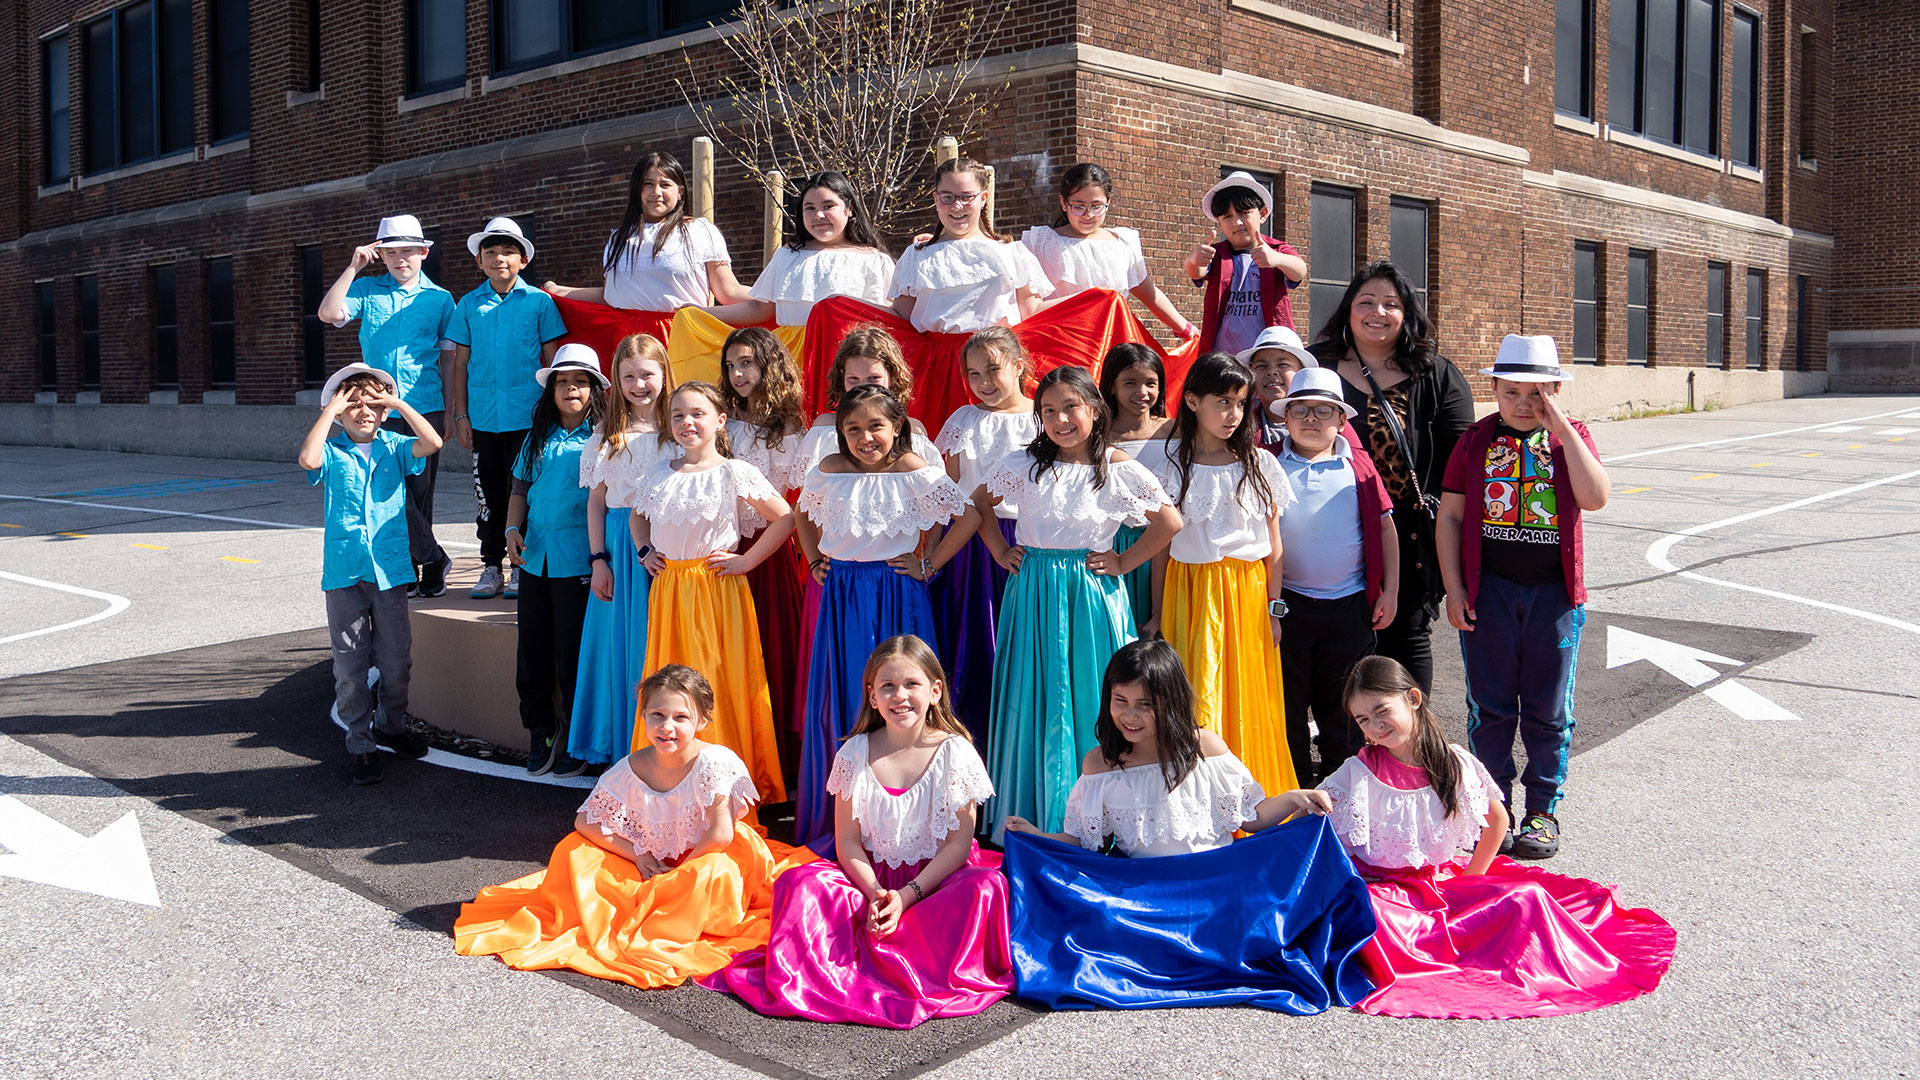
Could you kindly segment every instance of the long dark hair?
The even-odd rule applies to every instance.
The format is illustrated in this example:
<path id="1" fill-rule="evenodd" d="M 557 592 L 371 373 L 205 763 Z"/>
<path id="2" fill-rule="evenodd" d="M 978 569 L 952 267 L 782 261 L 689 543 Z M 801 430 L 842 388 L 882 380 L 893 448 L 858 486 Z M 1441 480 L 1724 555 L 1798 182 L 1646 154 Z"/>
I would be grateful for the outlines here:
<path id="1" fill-rule="evenodd" d="M 1159 381 L 1159 394 L 1148 415 L 1165 418 L 1166 414 L 1167 377 L 1161 356 L 1153 349 L 1144 344 L 1129 342 L 1116 345 L 1107 352 L 1102 362 L 1099 390 L 1111 415 L 1117 417 L 1120 411 L 1117 395 L 1117 380 L 1126 369 L 1138 366 L 1151 370 Z"/>
<path id="2" fill-rule="evenodd" d="M 1419 763 L 1426 772 L 1430 784 L 1442 802 L 1445 816 L 1452 816 L 1460 811 L 1459 786 L 1462 768 L 1458 757 L 1447 744 L 1443 729 L 1434 714 L 1428 696 L 1422 695 L 1413 710 L 1416 726 L 1414 737 Z M 1419 691 L 1418 683 L 1399 662 L 1389 657 L 1375 655 L 1362 658 L 1350 671 L 1342 693 L 1343 709 L 1359 694 L 1410 695 Z"/>
<path id="3" fill-rule="evenodd" d="M 802 209 L 806 193 L 819 187 L 828 190 L 843 202 L 848 210 L 848 219 L 844 234 L 846 241 L 856 246 L 885 250 L 885 246 L 861 199 L 846 176 L 839 172 L 828 170 L 803 180 L 796 193 L 786 200 L 785 212 L 795 234 L 786 241 L 786 246 L 797 250 L 803 249 L 813 236 L 805 229 Z"/>
<path id="4" fill-rule="evenodd" d="M 1247 406 L 1240 423 L 1227 440 L 1227 447 L 1242 467 L 1242 473 L 1235 486 L 1235 498 L 1239 500 L 1250 482 L 1262 505 L 1270 509 L 1274 503 L 1273 491 L 1254 456 L 1264 452 L 1258 447 L 1255 435 L 1258 405 L 1253 396 L 1254 378 L 1249 368 L 1232 355 L 1224 352 L 1214 351 L 1202 355 L 1194 362 L 1184 380 L 1182 397 L 1175 422 L 1174 438 L 1169 456 L 1179 474 L 1178 491 L 1173 496 L 1176 507 L 1184 508 L 1184 496 L 1190 484 L 1199 424 L 1197 413 L 1187 402 L 1188 396 L 1203 397 L 1226 394 L 1236 390 L 1247 391 Z"/>
<path id="5" fill-rule="evenodd" d="M 939 182 L 950 173 L 963 172 L 972 176 L 983 190 L 983 200 L 992 190 L 991 176 L 985 164 L 969 157 L 960 157 L 942 162 L 936 169 L 933 187 L 937 189 Z M 979 222 L 979 231 L 981 235 L 998 242 L 1010 242 L 1011 238 L 1002 235 L 994 229 L 982 204 L 982 215 Z M 924 248 L 943 238 L 944 226 L 936 209 L 936 225 L 929 239 L 914 246 Z"/>
<path id="6" fill-rule="evenodd" d="M 856 461 L 849 447 L 843 427 L 844 421 L 859 407 L 872 407 L 894 426 L 896 434 L 888 456 L 881 463 L 882 468 L 898 460 L 912 449 L 912 428 L 906 404 L 887 388 L 872 384 L 863 384 L 845 392 L 836 407 L 834 428 L 839 452 L 851 461 Z"/>
<path id="7" fill-rule="evenodd" d="M 628 199 L 621 223 L 610 240 L 605 256 L 603 271 L 608 277 L 615 273 L 618 262 L 627 249 L 644 231 L 644 210 L 640 197 L 644 176 L 649 169 L 659 168 L 682 192 L 678 203 L 660 223 L 653 246 L 652 256 L 657 259 L 661 250 L 675 232 L 685 232 L 688 220 L 686 211 L 687 195 L 686 173 L 679 160 L 671 154 L 663 151 L 647 151 L 640 156 L 630 175 Z"/>
<path id="8" fill-rule="evenodd" d="M 1058 194 L 1063 201 L 1084 187 L 1093 186 L 1100 188 L 1104 197 L 1111 200 L 1113 184 L 1110 174 L 1099 165 L 1091 163 L 1079 163 L 1071 167 L 1062 174 Z M 1063 208 L 1051 227 L 1058 228 L 1069 224 L 1069 217 Z"/>
<path id="9" fill-rule="evenodd" d="M 1036 435 L 1026 448 L 1033 460 L 1031 479 L 1037 482 L 1058 460 L 1059 448 L 1052 440 L 1041 417 L 1042 397 L 1053 387 L 1064 386 L 1088 404 L 1094 415 L 1087 442 L 1094 472 L 1094 488 L 1103 488 L 1106 478 L 1111 414 L 1091 375 L 1078 366 L 1063 365 L 1053 369 L 1040 379 L 1033 397 Z"/>
<path id="10" fill-rule="evenodd" d="M 1165 639 L 1138 639 L 1121 647 L 1108 662 L 1103 680 L 1100 710 L 1096 723 L 1096 735 L 1103 758 L 1116 769 L 1131 746 L 1112 718 L 1110 704 L 1113 689 L 1122 684 L 1139 683 L 1146 687 L 1154 712 L 1155 736 L 1163 778 L 1168 791 L 1173 791 L 1196 768 L 1202 757 L 1194 712 L 1192 689 L 1177 652 Z"/>
<path id="11" fill-rule="evenodd" d="M 529 480 L 537 479 L 541 468 L 541 460 L 544 447 L 553 431 L 561 427 L 562 417 L 555 398 L 557 377 L 560 373 L 552 373 L 532 413 L 527 434 L 521 448 L 518 461 L 523 464 Z M 607 392 L 599 380 L 589 377 L 590 392 L 588 409 L 583 421 L 591 427 L 601 423 L 605 415 Z"/>
<path id="12" fill-rule="evenodd" d="M 1316 354 L 1334 361 L 1355 350 L 1351 329 L 1351 309 L 1356 296 L 1362 287 L 1375 280 L 1387 280 L 1399 294 L 1405 319 L 1392 361 L 1409 376 L 1420 377 L 1430 373 L 1435 367 L 1438 354 L 1433 339 L 1433 327 L 1412 282 L 1403 271 L 1391 262 L 1382 260 L 1368 264 L 1353 277 L 1316 341 L 1316 346 L 1324 343 L 1326 348 L 1315 348 Z"/>

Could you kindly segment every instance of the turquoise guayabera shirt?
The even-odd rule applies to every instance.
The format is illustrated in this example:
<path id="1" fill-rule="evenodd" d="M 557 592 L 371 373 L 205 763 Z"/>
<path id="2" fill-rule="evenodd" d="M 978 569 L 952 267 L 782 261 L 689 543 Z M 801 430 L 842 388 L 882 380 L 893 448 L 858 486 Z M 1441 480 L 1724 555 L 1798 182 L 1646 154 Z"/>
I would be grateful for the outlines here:
<path id="1" fill-rule="evenodd" d="M 322 486 L 325 519 L 322 588 L 328 590 L 348 587 L 360 581 L 370 581 L 383 590 L 417 580 L 410 554 L 403 477 L 422 472 L 427 459 L 413 456 L 414 437 L 380 429 L 368 444 L 356 444 L 341 430 L 326 441 L 321 467 L 307 471 L 310 484 Z"/>
<path id="2" fill-rule="evenodd" d="M 572 431 L 556 427 L 544 442 L 538 462 L 528 462 L 525 443 L 513 468 L 513 477 L 528 482 L 523 561 L 528 572 L 547 577 L 585 577 L 592 571 L 586 525 L 589 490 L 579 484 L 579 455 L 592 433 L 592 425 L 583 419 Z"/>
<path id="3" fill-rule="evenodd" d="M 391 374 L 397 382 L 401 399 L 423 414 L 444 410 L 444 399 L 439 365 L 440 343 L 445 337 L 454 306 L 452 295 L 422 274 L 404 289 L 387 273 L 374 278 L 359 278 L 350 286 L 345 302 L 345 321 L 360 320 L 359 339 L 363 363 Z"/>
<path id="4" fill-rule="evenodd" d="M 447 328 L 446 339 L 471 350 L 467 365 L 467 412 L 472 430 L 498 433 L 528 429 L 533 410 L 543 392 L 534 375 L 542 364 L 543 344 L 565 336 L 567 331 L 552 297 L 519 277 L 504 295 L 497 292 L 489 281 L 459 299 Z"/>

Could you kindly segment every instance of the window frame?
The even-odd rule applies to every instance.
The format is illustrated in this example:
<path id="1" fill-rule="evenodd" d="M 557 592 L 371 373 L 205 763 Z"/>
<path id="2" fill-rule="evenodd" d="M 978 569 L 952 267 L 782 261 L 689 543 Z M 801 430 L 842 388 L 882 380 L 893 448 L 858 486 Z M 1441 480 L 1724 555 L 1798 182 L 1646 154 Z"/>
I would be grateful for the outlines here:
<path id="1" fill-rule="evenodd" d="M 469 66 L 467 57 L 469 34 L 465 16 L 466 0 L 405 0 L 403 13 L 405 40 L 404 74 L 407 96 L 412 97 L 436 93 L 464 86 L 469 76 Z M 461 59 L 458 75 L 432 82 L 422 82 L 421 77 L 422 60 L 420 27 L 423 4 L 449 3 L 461 11 L 460 55 Z M 490 18 L 493 3 L 489 0 Z"/>
<path id="2" fill-rule="evenodd" d="M 1653 353 L 1654 293 L 1654 266 L 1653 251 L 1645 249 L 1630 249 L 1627 254 L 1628 277 L 1626 303 L 1627 328 L 1625 362 L 1651 366 Z M 1637 288 L 1635 281 L 1636 264 L 1640 272 Z"/>
<path id="3" fill-rule="evenodd" d="M 1727 364 L 1726 320 L 1730 297 L 1731 264 L 1710 259 L 1707 264 L 1705 323 L 1707 358 L 1711 367 L 1725 368 Z"/>
<path id="4" fill-rule="evenodd" d="M 326 290 L 323 244 L 311 244 L 298 248 L 298 272 L 302 294 L 302 382 L 308 388 L 322 386 L 326 380 L 325 325 L 318 316 L 318 306 Z"/>
<path id="5" fill-rule="evenodd" d="M 131 0 L 75 25 L 81 30 L 82 138 L 82 174 L 99 174 L 193 151 L 195 135 L 192 122 L 187 123 L 186 142 L 169 144 L 167 106 L 172 97 L 168 92 L 162 45 L 168 38 L 165 28 L 166 0 Z M 123 84 L 124 26 L 128 11 L 145 6 L 149 17 L 148 48 L 149 70 L 153 85 L 149 87 L 145 107 L 150 110 L 153 146 L 151 153 L 129 157 L 126 134 L 127 92 Z M 96 110 L 91 107 L 96 77 L 107 78 L 105 96 L 111 107 L 104 110 L 113 157 L 109 162 L 94 161 Z M 109 56 L 96 65 L 89 39 L 97 27 L 108 26 L 107 49 Z M 196 96 L 191 82 L 183 91 L 188 97 L 188 116 L 192 115 Z M 191 27 L 186 36 L 189 49 L 193 49 Z M 191 19 L 192 4 L 186 4 L 187 17 Z"/>
<path id="6" fill-rule="evenodd" d="M 1419 248 L 1420 266 L 1418 276 L 1408 273 L 1415 286 L 1415 294 L 1422 308 L 1431 315 L 1430 294 L 1434 248 L 1432 242 L 1432 220 L 1433 202 L 1408 196 L 1392 196 L 1389 200 L 1389 259 L 1405 273 L 1408 265 L 1401 255 L 1401 211 L 1417 211 L 1421 215 Z"/>
<path id="7" fill-rule="evenodd" d="M 1601 256 L 1601 246 L 1597 241 L 1576 240 L 1574 244 L 1573 286 L 1573 325 L 1572 352 L 1574 361 L 1596 363 L 1599 359 L 1599 311 Z M 1583 305 L 1589 309 L 1592 341 L 1586 355 L 1581 351 L 1580 312 Z M 1582 299 L 1582 289 L 1581 258 L 1584 253 L 1588 258 L 1585 290 L 1592 295 Z"/>
<path id="8" fill-rule="evenodd" d="M 1730 16 L 1735 28 L 1728 46 L 1733 53 L 1733 68 L 1729 76 L 1729 131 L 1727 155 L 1736 165 L 1758 168 L 1760 164 L 1760 132 L 1763 102 L 1761 88 L 1764 68 L 1761 61 L 1764 24 L 1762 15 L 1735 4 Z M 1751 29 L 1745 57 L 1739 55 L 1738 28 L 1742 23 Z M 1744 105 L 1745 133 L 1742 139 L 1742 113 L 1739 78 L 1743 72 L 1747 76 L 1746 99 Z"/>
<path id="9" fill-rule="evenodd" d="M 1794 319 L 1795 341 L 1795 370 L 1806 371 L 1810 369 L 1810 358 L 1808 348 L 1811 328 L 1809 310 L 1812 293 L 1810 275 L 1798 273 L 1795 277 L 1795 304 Z"/>
<path id="10" fill-rule="evenodd" d="M 50 279 L 34 282 L 38 325 L 38 358 L 40 391 L 57 393 L 59 378 L 57 281 Z"/>
<path id="11" fill-rule="evenodd" d="M 48 185 L 67 182 L 72 177 L 72 34 L 64 31 L 41 42 L 41 62 L 43 182 Z M 53 69 L 56 50 L 60 57 L 61 78 L 55 79 Z M 57 110 L 54 105 L 54 93 L 57 85 L 63 103 Z M 59 169 L 55 167 L 56 156 L 61 163 Z"/>
<path id="12" fill-rule="evenodd" d="M 1748 370 L 1763 370 L 1765 366 L 1765 325 L 1768 271 L 1764 268 L 1748 267 L 1746 271 L 1746 289 L 1747 301 L 1744 314 L 1745 330 L 1744 367 Z"/>
<path id="13" fill-rule="evenodd" d="M 1591 121 L 1594 116 L 1594 0 L 1555 0 L 1555 86 L 1554 105 L 1556 113 Z M 1560 53 L 1560 18 L 1563 6 L 1575 6 L 1579 8 L 1578 20 L 1580 24 L 1578 110 L 1568 110 L 1561 100 L 1561 77 L 1565 58 Z"/>
<path id="14" fill-rule="evenodd" d="M 1726 0 L 1615 0 L 1609 23 L 1610 76 L 1608 122 L 1611 127 L 1670 147 L 1719 158 L 1720 97 L 1727 75 L 1723 61 Z M 1651 59 L 1648 8 L 1651 3 L 1672 3 L 1672 71 L 1670 80 L 1659 81 L 1657 85 L 1670 92 L 1670 134 L 1653 131 L 1648 120 L 1649 87 L 1656 84 L 1648 72 Z M 1705 147 L 1689 143 L 1688 106 L 1690 99 L 1688 31 L 1695 8 L 1702 3 L 1711 8 L 1708 54 L 1712 57 L 1706 95 Z M 1632 56 L 1630 93 L 1617 80 L 1628 54 Z M 1631 27 L 1632 42 L 1623 41 L 1622 33 Z M 1622 109 L 1624 93 L 1631 106 Z M 1669 110 L 1658 110 L 1664 116 Z"/>
<path id="15" fill-rule="evenodd" d="M 1330 319 L 1360 263 L 1362 248 L 1360 233 L 1360 189 L 1317 181 L 1309 187 L 1309 225 L 1312 256 L 1309 260 L 1308 298 L 1309 302 L 1310 333 L 1305 340 L 1317 340 L 1326 319 Z M 1346 204 L 1347 216 L 1348 264 L 1344 273 L 1337 281 L 1318 275 L 1318 269 L 1329 264 L 1318 225 L 1319 211 L 1323 199 L 1341 200 Z M 1317 295 L 1330 295 L 1334 300 L 1327 304 L 1323 313 Z"/>
<path id="16" fill-rule="evenodd" d="M 497 77 L 549 66 L 608 51 L 688 32 L 705 25 L 730 22 L 735 3 L 710 15 L 699 15 L 673 23 L 666 21 L 667 0 L 630 0 L 645 5 L 647 26 L 637 34 L 583 46 L 579 41 L 583 7 L 595 3 L 620 3 L 624 0 L 549 0 L 560 31 L 560 45 L 557 51 L 509 62 L 498 28 L 505 26 L 505 6 L 513 0 L 487 0 L 489 36 L 487 51 L 491 75 Z"/>
<path id="17" fill-rule="evenodd" d="M 249 0 L 205 0 L 207 12 L 207 49 L 209 60 L 208 114 L 209 126 L 209 145 L 220 145 L 250 138 L 251 108 L 251 18 Z M 236 66 L 225 54 L 227 38 L 221 29 L 224 21 L 221 17 L 237 10 L 240 14 L 239 54 L 244 62 Z M 237 128 L 224 110 L 236 79 L 235 70 L 239 70 L 240 112 Z"/>
<path id="18" fill-rule="evenodd" d="M 203 260 L 208 353 L 207 384 L 210 389 L 224 390 L 237 388 L 237 304 L 234 255 L 209 256 Z M 216 269 L 222 266 L 225 270 L 225 319 L 218 317 L 222 300 Z"/>
<path id="19" fill-rule="evenodd" d="M 99 275 L 94 273 L 75 275 L 76 295 L 76 322 L 80 347 L 80 388 L 84 391 L 98 391 L 101 386 L 101 354 L 99 308 Z"/>
<path id="20" fill-rule="evenodd" d="M 1796 152 L 1800 162 L 1809 163 L 1818 161 L 1817 120 L 1818 41 L 1814 29 L 1802 27 L 1797 40 L 1796 68 L 1795 137 Z"/>
<path id="21" fill-rule="evenodd" d="M 153 318 L 154 389 L 178 389 L 180 384 L 178 357 L 178 282 L 177 263 L 152 264 L 149 271 Z"/>

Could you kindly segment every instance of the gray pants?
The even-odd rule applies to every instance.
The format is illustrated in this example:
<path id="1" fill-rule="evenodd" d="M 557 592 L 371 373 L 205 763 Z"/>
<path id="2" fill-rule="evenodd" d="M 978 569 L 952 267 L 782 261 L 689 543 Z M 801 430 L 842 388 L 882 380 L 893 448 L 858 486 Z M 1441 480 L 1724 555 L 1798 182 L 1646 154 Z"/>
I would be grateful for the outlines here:
<path id="1" fill-rule="evenodd" d="M 371 582 L 361 581 L 350 586 L 324 591 L 332 652 L 337 714 L 347 727 L 346 746 L 350 754 L 372 753 L 379 749 L 372 736 L 373 729 L 390 734 L 403 733 L 410 678 L 411 629 L 404 585 L 382 590 Z M 370 666 L 380 670 L 378 711 L 366 681 Z"/>

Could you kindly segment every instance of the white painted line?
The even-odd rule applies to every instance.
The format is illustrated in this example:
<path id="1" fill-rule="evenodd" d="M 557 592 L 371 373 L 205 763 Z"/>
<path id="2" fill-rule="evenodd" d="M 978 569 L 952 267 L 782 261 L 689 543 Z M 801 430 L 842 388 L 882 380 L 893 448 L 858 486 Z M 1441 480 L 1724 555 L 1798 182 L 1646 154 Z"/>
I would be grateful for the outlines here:
<path id="1" fill-rule="evenodd" d="M 0 578 L 31 586 L 65 592 L 103 601 L 108 604 L 106 609 L 84 618 L 53 626 L 0 638 L 0 645 L 75 628 L 116 616 L 131 606 L 127 598 L 112 594 L 1 571 Z"/>
<path id="2" fill-rule="evenodd" d="M 7 494 L 0 494 L 0 500 L 23 501 L 131 512 L 147 516 L 179 517 L 298 531 L 323 531 L 322 527 L 281 522 L 202 513 L 100 503 L 87 501 Z M 476 542 L 441 541 L 441 546 L 477 550 L 480 545 Z"/>
<path id="3" fill-rule="evenodd" d="M 1670 560 L 1671 551 L 1682 540 L 1722 528 L 1841 497 L 1879 486 L 1920 477 L 1920 469 L 1903 473 L 1796 500 L 1779 505 L 1696 526 L 1670 534 L 1650 545 L 1645 554 L 1647 561 L 1657 569 L 1686 578 L 1845 614 L 1920 635 L 1920 625 L 1872 612 L 1682 570 Z"/>
<path id="4" fill-rule="evenodd" d="M 1840 425 L 1842 426 L 1827 427 L 1818 429 L 1820 433 L 1842 433 L 1853 432 L 1863 430 L 1863 427 L 1858 425 Z"/>
<path id="5" fill-rule="evenodd" d="M 1744 719 L 1750 721 L 1799 721 L 1800 717 L 1760 694 L 1744 683 L 1730 679 L 1706 688 L 1704 694 Z"/>
<path id="6" fill-rule="evenodd" d="M 135 812 L 130 811 L 92 837 L 84 836 L 13 797 L 0 795 L 0 843 L 13 853 L 0 856 L 0 875 L 155 907 L 161 906 Z"/>
<path id="7" fill-rule="evenodd" d="M 1692 687 L 1698 687 L 1719 677 L 1722 673 L 1706 665 L 1710 663 L 1741 666 L 1741 662 L 1697 648 L 1638 633 L 1610 623 L 1607 638 L 1607 668 L 1611 669 L 1646 660 Z"/>
<path id="8" fill-rule="evenodd" d="M 1808 425 L 1741 436 L 1687 444 L 1679 444 L 1626 454 L 1610 456 L 1605 459 L 1609 464 L 1638 458 L 1679 451 L 1769 438 L 1826 428 L 1835 422 L 1830 421 L 1825 423 Z M 1852 423 L 1894 416 L 1910 411 L 1904 408 L 1850 418 L 1840 423 Z"/>
<path id="9" fill-rule="evenodd" d="M 1920 428 L 1904 427 L 1892 427 L 1873 432 L 1877 435 L 1888 436 L 1902 436 L 1910 434 L 1920 430 Z"/>
<path id="10" fill-rule="evenodd" d="M 550 775 L 534 776 L 528 774 L 523 767 L 482 759 L 472 758 L 437 749 L 429 749 L 427 754 L 419 760 L 425 763 L 472 773 L 526 782 L 586 790 L 595 787 L 596 778 L 586 776 L 559 778 Z M 330 708 L 330 717 L 335 725 L 343 731 L 348 730 L 335 708 Z"/>
<path id="11" fill-rule="evenodd" d="M 1920 419 L 1920 411 L 1901 413 L 1897 418 L 1902 419 Z"/>

